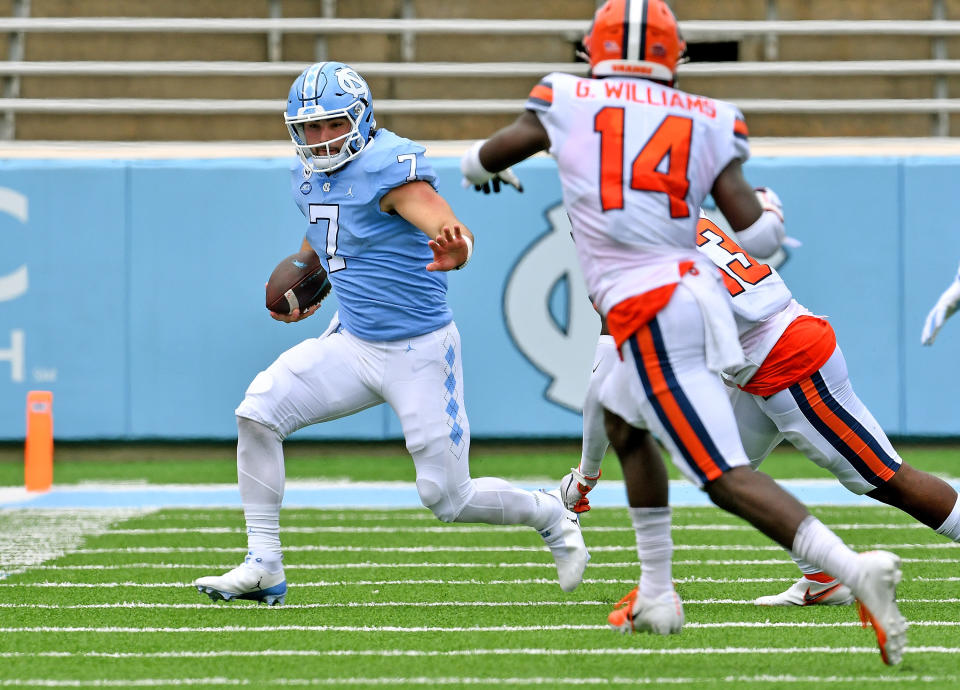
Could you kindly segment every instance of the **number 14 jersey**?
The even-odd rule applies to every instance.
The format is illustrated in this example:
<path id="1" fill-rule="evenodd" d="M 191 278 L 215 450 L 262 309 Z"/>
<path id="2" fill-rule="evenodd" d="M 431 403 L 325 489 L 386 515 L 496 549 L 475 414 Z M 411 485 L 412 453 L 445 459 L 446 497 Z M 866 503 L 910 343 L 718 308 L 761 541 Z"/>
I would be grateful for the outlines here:
<path id="1" fill-rule="evenodd" d="M 552 72 L 533 89 L 525 106 L 536 113 L 551 139 L 550 153 L 557 159 L 564 199 L 589 293 L 604 315 L 620 301 L 681 280 L 681 265 L 704 260 L 697 250 L 697 223 L 701 204 L 720 173 L 733 159 L 747 160 L 749 153 L 746 125 L 739 110 L 731 104 L 686 93 L 645 79 L 627 78 L 590 79 Z"/>

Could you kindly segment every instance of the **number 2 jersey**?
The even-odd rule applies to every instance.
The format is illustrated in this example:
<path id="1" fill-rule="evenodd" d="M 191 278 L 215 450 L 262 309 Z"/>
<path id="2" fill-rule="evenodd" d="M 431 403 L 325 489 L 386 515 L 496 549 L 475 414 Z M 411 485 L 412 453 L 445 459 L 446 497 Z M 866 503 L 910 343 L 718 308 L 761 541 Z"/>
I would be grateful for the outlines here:
<path id="1" fill-rule="evenodd" d="M 339 319 L 344 328 L 353 335 L 371 341 L 399 340 L 429 333 L 450 323 L 453 317 L 446 300 L 447 278 L 443 272 L 428 272 L 425 266 L 434 259 L 426 234 L 397 214 L 384 213 L 380 208 L 381 198 L 394 188 L 416 180 L 428 182 L 436 189 L 436 174 L 424 157 L 425 147 L 380 128 L 357 157 L 341 168 L 328 174 L 314 173 L 307 175 L 298 160 L 291 168 L 292 196 L 308 222 L 306 236 L 327 272 L 339 304 Z"/>
<path id="2" fill-rule="evenodd" d="M 591 79 L 553 72 L 533 88 L 525 107 L 537 114 L 551 141 L 550 153 L 557 159 L 564 199 L 589 293 L 603 315 L 628 298 L 678 283 L 683 273 L 703 257 L 697 252 L 697 224 L 700 207 L 721 171 L 734 159 L 748 159 L 747 127 L 739 110 L 730 104 L 686 93 L 648 80 L 632 78 Z"/>

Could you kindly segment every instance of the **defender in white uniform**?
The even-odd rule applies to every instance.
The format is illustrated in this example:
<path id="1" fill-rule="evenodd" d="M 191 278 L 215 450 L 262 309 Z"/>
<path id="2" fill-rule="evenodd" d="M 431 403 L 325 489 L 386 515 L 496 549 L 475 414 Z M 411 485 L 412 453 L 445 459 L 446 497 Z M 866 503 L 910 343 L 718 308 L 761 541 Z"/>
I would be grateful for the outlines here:
<path id="1" fill-rule="evenodd" d="M 538 151 L 547 150 L 557 159 L 565 203 L 588 290 L 606 322 L 622 357 L 604 382 L 599 396 L 611 419 L 649 429 L 667 447 L 675 464 L 718 505 L 750 521 L 765 534 L 848 583 L 873 617 L 884 661 L 897 664 L 903 652 L 906 624 L 896 607 L 894 585 L 899 578 L 899 558 L 887 552 L 856 555 L 768 476 L 752 471 L 737 434 L 732 408 L 717 372 L 745 364 L 729 299 L 712 264 L 698 252 L 696 226 L 702 201 L 709 192 L 736 229 L 756 234 L 783 234 L 781 217 L 765 212 L 742 174 L 741 164 L 748 154 L 746 125 L 734 106 L 673 89 L 676 67 L 685 47 L 671 11 L 662 0 L 610 0 L 599 9 L 583 44 L 591 66 L 591 79 L 552 73 L 532 90 L 526 111 L 511 125 L 471 148 L 460 163 L 466 180 L 481 187 L 510 166 Z M 683 621 L 682 605 L 671 583 L 660 578 L 656 586 L 629 593 L 608 618 L 612 626 L 623 631 L 644 629 L 662 633 L 679 632 Z M 640 551 L 657 541 L 660 558 L 669 553 L 669 516 L 665 491 L 632 511 Z M 634 434 L 624 434 L 613 441 L 629 482 L 642 482 L 646 470 L 628 470 L 629 463 L 642 462 Z M 499 176 L 509 184 L 514 175 Z"/>
<path id="2" fill-rule="evenodd" d="M 740 435 L 752 466 L 758 467 L 782 440 L 788 440 L 814 462 L 832 473 L 850 491 L 898 508 L 953 541 L 960 541 L 960 499 L 949 483 L 904 463 L 871 413 L 853 391 L 842 354 L 829 323 L 798 304 L 775 268 L 754 258 L 712 220 L 702 217 L 698 226 L 701 250 L 721 269 L 730 294 L 747 365 L 725 373 Z M 561 483 L 564 500 L 572 511 L 590 510 L 587 495 L 595 483 L 607 447 L 606 430 L 595 421 L 603 409 L 597 391 L 616 358 L 616 349 L 609 336 L 601 336 L 584 407 L 584 458 Z M 771 606 L 846 605 L 854 601 L 850 589 L 815 567 L 795 557 L 804 575 L 783 593 L 757 598 L 756 604 Z"/>

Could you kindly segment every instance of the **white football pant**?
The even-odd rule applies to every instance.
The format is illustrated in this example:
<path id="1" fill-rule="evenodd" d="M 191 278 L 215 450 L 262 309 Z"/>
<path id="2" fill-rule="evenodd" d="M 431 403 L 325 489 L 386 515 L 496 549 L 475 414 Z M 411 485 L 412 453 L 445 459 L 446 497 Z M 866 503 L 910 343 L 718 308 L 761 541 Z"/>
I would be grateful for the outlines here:
<path id="1" fill-rule="evenodd" d="M 422 503 L 441 520 L 503 524 L 525 524 L 541 530 L 553 518 L 554 508 L 541 509 L 539 498 L 498 478 L 471 479 L 468 466 L 470 431 L 464 404 L 460 336 L 454 322 L 434 332 L 402 341 L 376 342 L 362 340 L 342 329 L 305 341 L 288 350 L 252 381 L 236 413 L 239 418 L 255 421 L 275 432 L 276 441 L 266 438 L 249 446 L 257 449 L 255 457 L 245 457 L 247 425 L 239 424 L 238 464 L 245 507 L 243 472 L 258 477 L 249 483 L 267 484 L 282 499 L 282 455 L 279 470 L 275 465 L 280 443 L 292 432 L 305 426 L 339 418 L 384 402 L 390 404 L 400 420 L 407 446 L 416 466 L 416 486 Z M 269 463 L 270 481 L 263 478 L 262 471 L 245 468 Z M 281 487 L 278 493 L 275 479 L 279 474 Z M 264 443 L 275 447 L 266 452 Z"/>
<path id="2" fill-rule="evenodd" d="M 698 302 L 681 282 L 666 307 L 620 347 L 624 358 L 615 362 L 600 391 L 601 405 L 637 428 L 648 428 L 668 450 L 674 463 L 689 480 L 699 487 L 737 466 L 748 464 L 739 437 L 729 399 L 719 375 L 707 368 L 703 319 Z"/>
<path id="3" fill-rule="evenodd" d="M 810 377 L 766 398 L 754 395 L 735 388 L 729 390 L 743 445 L 753 467 L 757 467 L 784 438 L 818 465 L 832 473 L 851 492 L 861 495 L 881 486 L 892 478 L 902 462 L 878 423 L 853 390 L 841 350 L 838 346 L 825 365 Z"/>

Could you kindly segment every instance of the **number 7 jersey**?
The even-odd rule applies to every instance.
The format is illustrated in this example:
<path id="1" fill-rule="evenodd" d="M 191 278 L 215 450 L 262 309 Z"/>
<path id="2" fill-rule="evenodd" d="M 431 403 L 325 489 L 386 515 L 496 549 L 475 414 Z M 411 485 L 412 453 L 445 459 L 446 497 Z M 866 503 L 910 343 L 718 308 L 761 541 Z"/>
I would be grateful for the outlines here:
<path id="1" fill-rule="evenodd" d="M 718 175 L 734 159 L 746 160 L 749 155 L 746 126 L 740 111 L 731 104 L 686 93 L 645 79 L 627 78 L 588 79 L 562 73 L 551 73 L 533 89 L 525 106 L 537 114 L 551 141 L 550 152 L 558 162 L 564 202 L 572 224 L 574 237 L 590 295 L 604 314 L 622 300 L 680 280 L 680 262 L 703 261 L 697 250 L 697 224 L 701 203 L 710 192 Z"/>
<path id="2" fill-rule="evenodd" d="M 447 279 L 443 272 L 427 272 L 426 267 L 434 258 L 426 234 L 398 214 L 382 212 L 380 200 L 394 188 L 416 181 L 426 182 L 436 188 L 436 174 L 424 157 L 424 147 L 381 128 L 355 159 L 332 173 L 304 173 L 301 162 L 296 159 L 291 168 L 291 189 L 295 202 L 307 220 L 306 237 L 328 273 L 338 304 L 340 323 L 352 334 L 368 341 L 392 341 L 424 335 L 448 324 L 453 318 L 446 301 Z"/>

